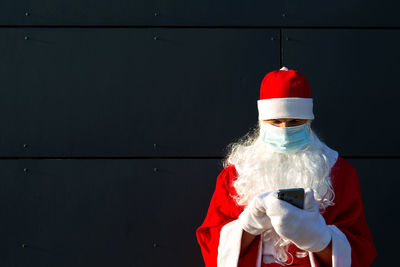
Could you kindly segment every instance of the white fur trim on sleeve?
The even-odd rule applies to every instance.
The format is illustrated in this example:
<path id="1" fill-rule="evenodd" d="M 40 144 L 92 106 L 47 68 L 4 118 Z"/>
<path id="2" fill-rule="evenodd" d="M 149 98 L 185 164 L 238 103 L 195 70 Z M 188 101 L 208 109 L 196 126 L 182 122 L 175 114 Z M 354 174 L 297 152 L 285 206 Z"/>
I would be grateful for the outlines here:
<path id="1" fill-rule="evenodd" d="M 351 247 L 346 237 L 343 232 L 342 232 L 334 225 L 328 225 L 329 228 L 332 234 L 332 267 L 350 267 L 351 265 Z M 310 252 L 310 259 L 311 265 L 312 267 L 316 267 L 317 266 L 314 258 L 313 252 Z"/>
<path id="2" fill-rule="evenodd" d="M 310 119 L 314 119 L 313 108 L 313 98 L 303 98 L 291 97 L 289 98 L 279 98 L 263 99 L 257 100 L 257 103 L 259 115 L 259 120 L 263 120 L 283 118 L 293 118 Z"/>
<path id="3" fill-rule="evenodd" d="M 220 237 L 218 249 L 217 262 L 217 267 L 232 267 L 237 266 L 239 258 L 241 245 L 241 241 L 243 230 L 238 220 L 237 219 L 230 222 L 223 226 L 220 233 Z M 260 242 L 258 250 L 257 263 L 257 267 L 261 267 L 262 251 L 262 241 L 260 237 Z"/>
<path id="4" fill-rule="evenodd" d="M 262 238 L 260 238 L 259 243 L 260 241 L 259 246 L 257 258 L 256 267 L 261 267 L 261 264 L 263 256 L 262 254 L 263 250 L 263 243 L 264 245 Z"/>
<path id="5" fill-rule="evenodd" d="M 230 267 L 237 266 L 238 261 L 240 253 L 241 242 L 242 234 L 242 229 L 240 225 L 238 219 L 230 222 L 223 226 L 220 232 L 220 237 L 218 249 L 217 262 L 217 267 Z"/>

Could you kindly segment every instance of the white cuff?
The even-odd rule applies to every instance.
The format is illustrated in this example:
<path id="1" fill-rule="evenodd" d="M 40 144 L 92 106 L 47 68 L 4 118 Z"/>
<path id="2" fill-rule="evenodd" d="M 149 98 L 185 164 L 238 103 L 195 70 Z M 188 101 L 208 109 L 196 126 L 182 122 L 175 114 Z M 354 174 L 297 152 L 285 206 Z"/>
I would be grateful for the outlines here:
<path id="1" fill-rule="evenodd" d="M 351 265 L 351 247 L 346 237 L 343 232 L 342 232 L 334 225 L 328 225 L 329 230 L 330 229 L 332 236 L 332 267 L 350 267 Z M 316 267 L 316 261 L 314 257 L 313 252 L 310 252 L 310 259 L 311 265 L 312 267 Z"/>
<path id="2" fill-rule="evenodd" d="M 313 98 L 308 98 L 291 97 L 287 98 L 279 98 L 263 99 L 257 100 L 257 104 L 259 116 L 258 115 L 259 120 L 263 120 L 283 118 L 295 118 L 310 119 L 314 119 L 313 108 Z"/>
<path id="3" fill-rule="evenodd" d="M 233 267 L 237 266 L 240 254 L 241 242 L 243 230 L 238 220 L 237 219 L 230 222 L 223 226 L 220 232 L 220 237 L 218 249 L 217 262 L 217 267 Z M 260 237 L 258 249 L 257 263 L 256 267 L 261 267 L 262 251 L 262 240 Z"/>

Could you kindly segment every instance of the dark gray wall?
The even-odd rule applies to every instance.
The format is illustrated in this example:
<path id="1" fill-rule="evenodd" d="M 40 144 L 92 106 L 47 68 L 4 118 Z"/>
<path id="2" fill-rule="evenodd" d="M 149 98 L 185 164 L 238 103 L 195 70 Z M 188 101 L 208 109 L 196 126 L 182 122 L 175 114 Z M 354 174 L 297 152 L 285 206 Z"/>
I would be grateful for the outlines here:
<path id="1" fill-rule="evenodd" d="M 71 1 L 0 1 L 0 175 L 0 204 L 3 216 L 0 222 L 0 266 L 204 266 L 194 231 L 202 222 L 205 216 L 226 145 L 243 135 L 257 122 L 257 102 L 261 80 L 265 74 L 282 66 L 301 71 L 309 81 L 315 102 L 313 127 L 326 143 L 354 164 L 359 174 L 365 211 L 379 255 L 373 266 L 389 266 L 399 232 L 392 219 L 395 188 L 399 186 L 395 168 L 400 162 L 396 103 L 400 94 L 397 85 L 400 38 L 398 12 L 400 5 L 397 1 L 275 1 L 132 1 L 128 0 L 100 1 L 77 0 Z"/>

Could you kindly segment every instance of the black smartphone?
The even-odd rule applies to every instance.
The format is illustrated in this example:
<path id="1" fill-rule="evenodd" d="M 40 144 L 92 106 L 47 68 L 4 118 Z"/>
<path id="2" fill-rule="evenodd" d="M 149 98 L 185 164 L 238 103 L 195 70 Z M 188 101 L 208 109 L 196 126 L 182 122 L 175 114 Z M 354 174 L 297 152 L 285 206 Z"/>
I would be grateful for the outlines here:
<path id="1" fill-rule="evenodd" d="M 293 188 L 289 189 L 281 189 L 277 191 L 277 195 L 278 199 L 280 199 L 286 201 L 291 204 L 301 209 L 305 208 L 304 207 L 304 194 L 305 196 L 304 188 Z"/>

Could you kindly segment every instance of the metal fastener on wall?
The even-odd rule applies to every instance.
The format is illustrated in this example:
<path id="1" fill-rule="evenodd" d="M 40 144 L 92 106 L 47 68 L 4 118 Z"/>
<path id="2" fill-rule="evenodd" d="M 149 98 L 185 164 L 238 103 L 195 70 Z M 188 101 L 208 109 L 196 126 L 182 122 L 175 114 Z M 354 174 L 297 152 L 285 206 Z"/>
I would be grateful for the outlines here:
<path id="1" fill-rule="evenodd" d="M 23 144 L 23 147 L 26 148 L 29 146 L 27 144 Z"/>
<path id="2" fill-rule="evenodd" d="M 30 38 L 27 36 L 25 36 L 24 39 L 27 40 Z"/>
<path id="3" fill-rule="evenodd" d="M 154 168 L 153 171 L 156 172 L 158 171 L 158 168 Z"/>
<path id="4" fill-rule="evenodd" d="M 158 36 L 154 36 L 153 39 L 155 40 L 159 40 L 159 37 Z"/>
<path id="5" fill-rule="evenodd" d="M 154 16 L 158 16 L 159 14 L 160 13 L 156 12 L 155 11 Z"/>
<path id="6" fill-rule="evenodd" d="M 25 12 L 25 16 L 29 16 L 31 14 L 29 12 Z"/>
<path id="7" fill-rule="evenodd" d="M 159 147 L 158 146 L 158 144 L 154 143 L 153 146 L 155 148 Z"/>

